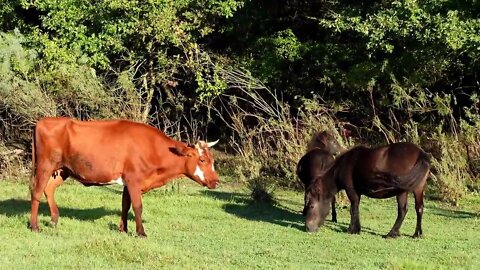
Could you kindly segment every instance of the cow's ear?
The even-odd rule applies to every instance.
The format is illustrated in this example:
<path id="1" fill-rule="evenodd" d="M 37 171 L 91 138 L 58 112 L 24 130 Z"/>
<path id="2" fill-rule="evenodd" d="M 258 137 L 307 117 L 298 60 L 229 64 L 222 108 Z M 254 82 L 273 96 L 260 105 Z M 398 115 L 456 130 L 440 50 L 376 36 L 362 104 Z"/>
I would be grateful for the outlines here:
<path id="1" fill-rule="evenodd" d="M 180 156 L 192 156 L 193 154 L 191 150 L 191 147 L 189 147 L 185 145 L 177 145 L 174 147 L 170 147 L 170 151 Z"/>

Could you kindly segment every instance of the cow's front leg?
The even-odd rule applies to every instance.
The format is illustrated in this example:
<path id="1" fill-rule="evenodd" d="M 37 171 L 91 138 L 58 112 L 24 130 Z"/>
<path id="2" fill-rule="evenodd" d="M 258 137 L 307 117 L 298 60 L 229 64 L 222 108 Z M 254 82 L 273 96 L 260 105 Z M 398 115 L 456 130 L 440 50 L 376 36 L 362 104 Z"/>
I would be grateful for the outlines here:
<path id="1" fill-rule="evenodd" d="M 131 186 L 130 184 L 127 188 L 130 196 L 131 202 L 135 217 L 136 227 L 136 232 L 139 237 L 146 237 L 146 236 L 143 225 L 142 218 L 142 193 L 140 188 L 135 185 Z"/>
<path id="2" fill-rule="evenodd" d="M 129 192 L 127 186 L 125 186 L 123 191 L 122 198 L 122 207 L 121 218 L 119 227 L 119 231 L 122 232 L 128 232 L 128 228 L 127 224 L 128 218 L 128 213 L 130 209 L 131 204 L 131 200 Z"/>

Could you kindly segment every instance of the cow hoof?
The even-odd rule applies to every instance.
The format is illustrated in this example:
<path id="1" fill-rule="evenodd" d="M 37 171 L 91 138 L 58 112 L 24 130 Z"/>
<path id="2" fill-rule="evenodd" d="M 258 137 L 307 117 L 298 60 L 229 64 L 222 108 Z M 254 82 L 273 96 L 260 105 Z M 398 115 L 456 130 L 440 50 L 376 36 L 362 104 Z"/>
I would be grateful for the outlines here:
<path id="1" fill-rule="evenodd" d="M 56 228 L 58 222 L 51 220 L 49 224 L 51 227 Z"/>
<path id="2" fill-rule="evenodd" d="M 40 232 L 40 228 L 37 226 L 30 226 L 30 230 L 33 232 Z"/>

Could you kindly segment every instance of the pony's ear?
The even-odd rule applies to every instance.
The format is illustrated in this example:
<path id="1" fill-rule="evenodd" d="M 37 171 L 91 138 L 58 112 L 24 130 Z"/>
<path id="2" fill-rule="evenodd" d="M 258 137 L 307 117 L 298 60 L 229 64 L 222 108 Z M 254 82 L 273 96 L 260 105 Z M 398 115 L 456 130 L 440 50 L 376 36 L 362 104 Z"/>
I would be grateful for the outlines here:
<path id="1" fill-rule="evenodd" d="M 326 146 L 326 144 L 323 139 L 323 137 L 318 136 L 315 141 L 317 142 L 315 143 L 319 146 L 324 147 Z"/>
<path id="2" fill-rule="evenodd" d="M 178 144 L 174 146 L 176 147 L 171 147 L 169 148 L 171 152 L 177 155 L 182 156 L 189 156 L 189 157 L 193 155 L 192 149 L 189 147 L 185 145 L 181 144 Z"/>

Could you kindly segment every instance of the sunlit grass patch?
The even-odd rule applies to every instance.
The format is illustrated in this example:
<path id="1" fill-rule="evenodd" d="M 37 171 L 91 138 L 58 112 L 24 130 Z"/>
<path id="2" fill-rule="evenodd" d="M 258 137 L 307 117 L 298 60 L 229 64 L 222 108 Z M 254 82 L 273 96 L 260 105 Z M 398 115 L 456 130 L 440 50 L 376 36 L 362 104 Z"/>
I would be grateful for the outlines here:
<path id="1" fill-rule="evenodd" d="M 188 180 L 180 180 L 175 188 L 168 186 L 145 194 L 143 198 L 144 212 L 143 216 L 147 239 L 140 239 L 135 236 L 135 224 L 131 213 L 129 221 L 129 234 L 117 233 L 121 203 L 121 187 L 84 187 L 71 180 L 57 190 L 57 200 L 60 210 L 60 222 L 55 229 L 47 225 L 50 218 L 47 204 L 43 201 L 40 208 L 41 233 L 32 233 L 27 228 L 30 206 L 27 184 L 0 182 L 0 207 L 0 265 L 5 269 L 97 268 L 106 269 L 164 268 L 183 269 L 249 269 L 253 268 L 296 269 L 476 269 L 480 268 L 480 259 L 478 255 L 480 248 L 480 196 L 470 196 L 460 202 L 460 207 L 454 207 L 427 200 L 424 217 L 424 239 L 412 239 L 416 221 L 413 197 L 409 201 L 409 211 L 401 230 L 402 236 L 397 239 L 382 239 L 392 226 L 396 216 L 396 203 L 394 199 L 376 200 L 362 197 L 360 212 L 362 231 L 361 235 L 350 235 L 345 232 L 349 222 L 349 207 L 338 206 L 338 223 L 327 222 L 316 235 L 304 232 L 304 220 L 300 213 L 302 206 L 303 194 L 297 192 L 276 190 L 276 204 L 261 204 L 252 202 L 248 189 L 226 185 L 217 190 L 207 190 Z"/>

